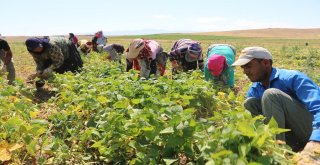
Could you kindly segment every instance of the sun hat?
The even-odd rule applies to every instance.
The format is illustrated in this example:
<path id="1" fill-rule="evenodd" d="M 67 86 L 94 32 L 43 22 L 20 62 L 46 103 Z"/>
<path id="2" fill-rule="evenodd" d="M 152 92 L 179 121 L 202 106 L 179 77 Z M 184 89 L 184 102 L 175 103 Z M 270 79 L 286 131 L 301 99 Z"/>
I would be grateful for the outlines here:
<path id="1" fill-rule="evenodd" d="M 129 50 L 127 54 L 127 58 L 131 58 L 132 59 L 137 57 L 142 49 L 144 48 L 145 44 L 143 39 L 134 39 L 133 42 L 131 42 L 129 46 Z"/>
<path id="2" fill-rule="evenodd" d="M 238 59 L 238 60 L 233 63 L 232 66 L 241 66 L 246 64 L 250 62 L 251 60 L 256 59 L 271 59 L 272 61 L 272 54 L 266 49 L 262 47 L 247 47 L 242 50 Z"/>

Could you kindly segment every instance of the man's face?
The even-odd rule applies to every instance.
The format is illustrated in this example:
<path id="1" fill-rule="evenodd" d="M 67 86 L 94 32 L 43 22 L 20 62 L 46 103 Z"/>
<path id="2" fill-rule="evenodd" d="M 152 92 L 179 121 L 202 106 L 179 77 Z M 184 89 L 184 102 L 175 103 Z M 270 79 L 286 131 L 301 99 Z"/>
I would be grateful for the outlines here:
<path id="1" fill-rule="evenodd" d="M 265 63 L 266 62 L 262 59 L 254 59 L 245 65 L 241 66 L 242 70 L 243 68 L 243 73 L 247 75 L 251 82 L 261 82 L 265 79 L 267 78 L 267 69 Z"/>

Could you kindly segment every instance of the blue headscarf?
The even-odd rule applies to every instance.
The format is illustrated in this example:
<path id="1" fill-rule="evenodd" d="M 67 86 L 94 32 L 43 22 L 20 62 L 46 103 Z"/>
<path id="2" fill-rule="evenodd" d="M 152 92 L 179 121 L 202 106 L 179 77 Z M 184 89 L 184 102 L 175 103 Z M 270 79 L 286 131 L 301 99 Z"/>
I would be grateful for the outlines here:
<path id="1" fill-rule="evenodd" d="M 38 47 L 43 47 L 45 49 L 49 47 L 50 47 L 49 40 L 50 40 L 49 37 L 44 37 L 40 38 L 34 37 L 30 37 L 32 38 L 28 38 L 25 43 L 26 46 L 28 51 L 31 52 L 33 52 L 34 49 Z"/>

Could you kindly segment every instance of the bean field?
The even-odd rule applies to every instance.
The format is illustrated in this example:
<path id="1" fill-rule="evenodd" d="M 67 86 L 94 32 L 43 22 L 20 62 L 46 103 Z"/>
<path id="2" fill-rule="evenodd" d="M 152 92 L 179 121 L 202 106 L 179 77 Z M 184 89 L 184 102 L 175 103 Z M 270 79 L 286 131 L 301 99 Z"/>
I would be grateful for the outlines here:
<path id="1" fill-rule="evenodd" d="M 199 70 L 175 75 L 171 75 L 171 65 L 169 61 L 166 72 L 164 77 L 145 79 L 139 77 L 139 72 L 132 70 L 125 73 L 125 55 L 122 55 L 122 63 L 108 61 L 105 54 L 91 53 L 86 56 L 82 56 L 84 67 L 81 73 L 56 74 L 54 78 L 49 79 L 44 90 L 38 91 L 32 83 L 26 83 L 28 76 L 35 72 L 35 64 L 32 58 L 28 53 L 23 39 L 8 40 L 12 51 L 17 77 L 17 82 L 15 86 L 7 86 L 5 74 L 0 77 L 0 162 L 4 164 L 168 164 L 225 164 L 249 165 L 268 164 L 294 164 L 295 153 L 286 145 L 276 143 L 275 135 L 288 130 L 278 128 L 274 119 L 267 125 L 263 124 L 263 116 L 253 118 L 242 106 L 245 94 L 251 83 L 238 66 L 235 71 L 235 89 L 230 89 L 220 84 L 204 81 L 204 74 Z M 319 85 L 320 81 L 320 40 L 278 39 L 248 38 L 205 35 L 195 35 L 169 34 L 167 35 L 157 35 L 110 37 L 107 42 L 123 44 L 126 49 L 132 39 L 142 37 L 156 40 L 162 45 L 165 51 L 169 52 L 172 45 L 177 39 L 186 38 L 200 41 L 205 55 L 209 45 L 216 43 L 225 43 L 233 45 L 236 49 L 238 55 L 243 48 L 250 46 L 259 46 L 267 48 L 273 55 L 273 67 L 292 69 L 304 72 Z M 89 37 L 81 36 L 79 38 L 91 39 Z"/>

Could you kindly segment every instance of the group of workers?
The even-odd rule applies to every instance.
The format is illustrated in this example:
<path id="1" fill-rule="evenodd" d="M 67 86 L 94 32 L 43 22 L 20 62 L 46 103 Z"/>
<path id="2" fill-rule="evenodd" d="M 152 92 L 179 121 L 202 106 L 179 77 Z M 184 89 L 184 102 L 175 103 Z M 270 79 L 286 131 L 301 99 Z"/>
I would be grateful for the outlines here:
<path id="1" fill-rule="evenodd" d="M 235 82 L 234 77 L 234 66 L 240 66 L 245 74 L 253 83 L 248 91 L 244 106 L 253 116 L 260 115 L 265 116 L 265 123 L 268 123 L 273 116 L 280 128 L 286 128 L 291 130 L 289 132 L 281 133 L 276 136 L 277 140 L 287 143 L 294 151 L 300 151 L 301 156 L 299 161 L 304 161 L 308 159 L 315 162 L 318 161 L 314 157 L 320 149 L 320 90 L 317 84 L 303 73 L 295 70 L 280 69 L 272 66 L 273 62 L 272 54 L 266 49 L 262 47 L 248 47 L 243 49 L 240 54 L 239 58 L 235 61 L 236 50 L 232 45 L 224 44 L 213 44 L 209 46 L 206 56 L 206 60 L 204 60 L 202 48 L 200 42 L 189 39 L 180 39 L 174 43 L 169 53 L 166 53 L 158 42 L 154 40 L 144 39 L 138 38 L 131 41 L 126 51 L 127 72 L 131 69 L 140 70 L 140 77 L 144 77 L 149 78 L 151 73 L 157 76 L 164 76 L 168 58 L 172 66 L 172 74 L 198 69 L 203 71 L 206 79 L 221 82 L 229 87 L 233 87 Z M 34 59 L 37 66 L 36 68 L 38 77 L 48 77 L 54 71 L 58 73 L 63 73 L 67 71 L 76 72 L 80 71 L 82 66 L 82 62 L 79 52 L 86 54 L 92 51 L 101 52 L 105 51 L 109 53 L 109 59 L 119 61 L 119 54 L 123 54 L 125 50 L 123 46 L 119 44 L 111 44 L 107 45 L 107 38 L 103 36 L 102 31 L 98 31 L 91 42 L 79 40 L 70 32 L 69 41 L 65 39 L 41 38 L 32 37 L 27 39 L 25 43 L 28 50 Z M 12 53 L 8 44 L 5 40 L 0 39 L 0 55 L 4 68 L 9 72 L 8 76 L 9 84 L 13 84 L 15 76 L 15 71 L 12 60 Z"/>

